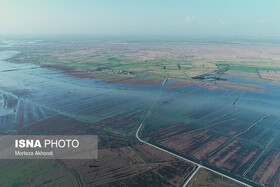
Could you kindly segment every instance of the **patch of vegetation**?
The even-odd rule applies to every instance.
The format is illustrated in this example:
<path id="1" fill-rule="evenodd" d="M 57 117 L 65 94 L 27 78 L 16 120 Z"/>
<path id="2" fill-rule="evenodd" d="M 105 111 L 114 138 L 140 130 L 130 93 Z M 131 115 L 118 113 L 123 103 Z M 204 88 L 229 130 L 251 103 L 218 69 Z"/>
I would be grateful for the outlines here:
<path id="1" fill-rule="evenodd" d="M 52 160 L 0 160 L 0 186 L 34 186 L 39 185 L 40 181 L 44 184 L 49 184 L 53 182 L 55 183 L 57 179 L 57 174 L 60 173 L 62 179 L 67 176 L 68 182 L 75 181 L 75 177 L 68 171 L 62 168 L 59 164 Z M 40 180 L 36 181 L 35 178 L 40 178 Z"/>

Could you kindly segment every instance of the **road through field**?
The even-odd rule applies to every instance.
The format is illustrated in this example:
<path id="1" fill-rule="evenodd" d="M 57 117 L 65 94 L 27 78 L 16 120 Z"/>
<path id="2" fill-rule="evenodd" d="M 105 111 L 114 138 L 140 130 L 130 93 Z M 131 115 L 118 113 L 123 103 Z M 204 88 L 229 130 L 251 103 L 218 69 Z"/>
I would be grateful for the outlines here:
<path id="1" fill-rule="evenodd" d="M 180 159 L 188 162 L 193 164 L 197 166 L 197 168 L 196 169 L 183 185 L 185 187 L 195 175 L 200 168 L 203 168 L 207 170 L 222 176 L 238 183 L 245 186 L 252 187 L 252 186 L 243 182 L 226 175 L 219 172 L 211 169 L 207 167 L 200 165 L 200 164 L 185 158 L 169 151 L 152 144 L 147 142 L 143 140 L 139 137 L 139 132 L 141 129 L 143 125 L 143 121 L 139 126 L 136 132 L 136 138 L 141 142 L 152 147 L 162 151 Z"/>
<path id="2" fill-rule="evenodd" d="M 187 180 L 182 186 L 182 187 L 186 187 L 194 176 L 195 176 L 198 171 L 201 167 L 202 166 L 197 166 L 199 167 L 195 168 L 195 172 L 194 170 L 193 173 L 189 176 Z"/>

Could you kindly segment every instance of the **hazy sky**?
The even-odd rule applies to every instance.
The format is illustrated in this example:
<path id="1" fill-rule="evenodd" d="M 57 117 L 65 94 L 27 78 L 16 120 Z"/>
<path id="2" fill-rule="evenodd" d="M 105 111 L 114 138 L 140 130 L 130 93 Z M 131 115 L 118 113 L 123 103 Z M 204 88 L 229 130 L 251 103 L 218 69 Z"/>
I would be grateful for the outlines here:
<path id="1" fill-rule="evenodd" d="M 132 35 L 225 35 L 280 36 L 280 0 L 0 0 L 0 34 L 79 34 Z"/>

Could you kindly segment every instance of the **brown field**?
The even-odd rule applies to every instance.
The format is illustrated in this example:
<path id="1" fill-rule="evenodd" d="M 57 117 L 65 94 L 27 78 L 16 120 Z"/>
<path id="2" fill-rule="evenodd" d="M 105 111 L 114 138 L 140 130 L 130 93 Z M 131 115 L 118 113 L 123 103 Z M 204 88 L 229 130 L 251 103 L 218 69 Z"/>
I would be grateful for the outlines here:
<path id="1" fill-rule="evenodd" d="M 263 88 L 258 85 L 254 84 L 242 83 L 235 83 L 224 81 L 217 81 L 217 86 L 218 84 L 219 88 L 224 88 L 224 89 L 226 88 L 238 90 L 242 90 L 254 92 L 264 92 Z"/>
<path id="2" fill-rule="evenodd" d="M 166 154 L 144 145 L 137 145 L 137 146 L 117 148 L 118 149 L 105 149 L 99 150 L 99 158 L 96 160 L 63 160 L 63 162 L 67 168 L 76 170 L 83 182 L 87 186 L 109 186 L 128 186 L 126 185 L 140 186 L 144 183 L 148 183 L 155 186 L 177 186 L 182 183 L 186 175 L 192 170 L 192 166 L 175 159 Z M 160 156 L 161 160 L 157 160 Z M 145 161 L 149 160 L 149 162 Z"/>
<path id="3" fill-rule="evenodd" d="M 195 132 L 178 137 L 171 138 L 167 140 L 161 142 L 161 144 L 167 147 L 172 148 L 176 150 L 184 153 L 189 154 L 199 159 L 203 159 L 204 158 L 210 153 L 226 142 L 229 138 L 221 135 L 217 135 L 207 130 L 203 130 L 201 131 Z"/>
<path id="4" fill-rule="evenodd" d="M 280 151 L 278 150 L 272 150 L 266 158 L 261 164 L 258 168 L 258 170 L 253 174 L 252 178 L 253 180 L 265 185 L 271 185 L 271 181 L 279 169 L 280 167 Z M 278 183 L 276 182 L 276 184 L 280 184 Z M 279 179 L 279 176 L 278 177 Z"/>
<path id="5" fill-rule="evenodd" d="M 122 76 L 116 77 L 116 75 L 112 76 L 109 76 L 103 73 L 99 72 L 89 72 L 67 68 L 62 67 L 54 68 L 51 67 L 49 68 L 62 70 L 62 72 L 70 76 L 71 76 L 79 78 L 85 78 L 98 79 L 102 79 L 102 81 L 109 83 L 116 83 L 127 84 L 138 85 L 153 86 L 160 85 L 162 81 L 161 79 L 150 78 L 140 79 L 132 77 Z"/>
<path id="6" fill-rule="evenodd" d="M 216 174 L 211 172 L 204 169 L 199 169 L 199 170 L 194 177 L 189 183 L 187 186 L 188 187 L 226 187 L 241 187 L 244 185 L 241 185 L 233 181 L 226 178 L 220 176 Z"/>
<path id="7" fill-rule="evenodd" d="M 139 156 L 145 161 L 150 163 L 161 162 L 173 161 L 177 160 L 175 158 L 163 153 L 159 151 L 156 151 L 152 149 L 148 145 L 142 144 L 144 145 L 136 145 L 132 147 L 137 154 Z"/>
<path id="8" fill-rule="evenodd" d="M 176 80 L 179 81 L 166 86 L 171 89 L 185 86 L 195 85 L 194 84 L 199 86 L 202 87 L 207 88 L 211 90 L 218 89 L 216 88 L 223 89 L 232 89 L 249 91 L 256 92 L 264 92 L 263 88 L 258 85 L 254 84 L 244 83 L 236 83 L 225 81 L 219 80 L 214 82 L 201 82 L 200 80 L 192 79 L 185 80 L 179 79 Z M 216 84 L 214 83 L 216 82 Z"/>
<path id="9" fill-rule="evenodd" d="M 275 179 L 273 183 L 273 184 L 270 185 L 276 187 L 278 186 L 279 183 L 280 185 L 280 175 L 278 175 Z"/>
<path id="10" fill-rule="evenodd" d="M 170 137 L 181 134 L 189 128 L 189 127 L 182 122 L 167 127 L 161 128 L 153 132 L 149 135 L 152 140 L 163 140 Z"/>
<path id="11" fill-rule="evenodd" d="M 244 167 L 246 168 L 245 164 L 251 163 L 255 160 L 260 150 L 256 147 L 252 147 L 250 144 L 248 148 L 248 143 L 244 142 L 239 141 L 241 140 L 236 139 L 225 147 L 219 151 L 208 158 L 208 161 L 218 167 L 224 168 L 232 172 L 238 173 L 241 174 L 240 172 L 244 171 Z"/>
<path id="12" fill-rule="evenodd" d="M 183 182 L 185 178 L 192 170 L 193 166 L 185 162 L 179 160 L 167 154 L 145 145 L 137 145 L 127 146 L 118 144 L 108 149 L 103 146 L 99 147 L 98 159 L 94 160 L 10 160 L 2 160 L 0 163 L 1 168 L 0 183 L 1 186 L 38 186 L 42 185 L 57 186 L 114 186 L 141 186 L 144 184 L 148 184 L 152 186 L 165 186 L 167 187 L 178 186 Z M 110 135 L 109 144 L 114 145 L 114 137 Z"/>

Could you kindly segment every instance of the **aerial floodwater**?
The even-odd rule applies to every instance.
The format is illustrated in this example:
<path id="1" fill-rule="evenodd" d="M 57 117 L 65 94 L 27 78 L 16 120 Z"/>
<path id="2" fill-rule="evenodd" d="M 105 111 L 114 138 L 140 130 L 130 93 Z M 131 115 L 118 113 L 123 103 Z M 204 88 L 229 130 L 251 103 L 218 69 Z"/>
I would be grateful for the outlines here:
<path id="1" fill-rule="evenodd" d="M 48 1 L 29 0 L 25 1 L 11 0 L 0 0 L 0 187 L 50 186 L 85 187 L 280 187 L 280 10 L 280 1 L 248 0 L 218 0 L 152 1 L 148 0 L 134 1 L 127 0 L 85 1 L 54 0 Z"/>
<path id="2" fill-rule="evenodd" d="M 279 159 L 280 103 L 279 84 L 272 80 L 261 78 L 269 71 L 255 74 L 259 76 L 247 76 L 243 74 L 227 73 L 231 66 L 227 65 L 226 69 L 218 70 L 190 79 L 178 79 L 166 76 L 156 80 L 141 77 L 140 81 L 154 81 L 154 84 L 136 84 L 132 82 L 110 81 L 88 76 L 72 76 L 74 74 L 60 68 L 50 68 L 30 63 L 14 63 L 7 60 L 22 53 L 17 51 L 8 51 L 2 50 L 0 54 L 0 92 L 1 96 L 0 127 L 2 133 L 55 134 L 93 134 L 100 135 L 100 148 L 126 146 L 138 150 L 135 134 L 150 145 L 166 150 L 219 172 L 232 178 L 237 179 L 251 185 L 258 185 L 252 181 L 269 184 L 276 183 L 279 179 L 277 170 L 271 169 L 270 173 L 274 178 L 262 175 L 273 162 L 273 159 Z M 194 166 L 187 164 L 179 166 L 173 165 L 178 173 L 183 169 L 190 172 Z M 199 169 L 201 176 L 210 171 Z M 114 140 L 108 140 L 109 134 Z"/>
<path id="3" fill-rule="evenodd" d="M 155 99 L 158 91 L 154 88 L 146 87 L 140 89 L 134 86 L 131 86 L 105 83 L 97 79 L 85 79 L 70 77 L 62 73 L 62 72 L 40 67 L 36 65 L 28 63 L 22 64 L 17 64 L 4 61 L 19 52 L 13 51 L 2 51 L 0 54 L 1 88 L 1 114 L 1 131 L 11 131 L 22 130 L 28 126 L 30 130 L 38 124 L 43 125 L 45 119 L 51 120 L 61 115 L 76 118 L 82 121 L 95 123 L 107 116 L 111 116 L 115 113 L 132 109 L 136 111 L 145 109 L 151 101 Z"/>

